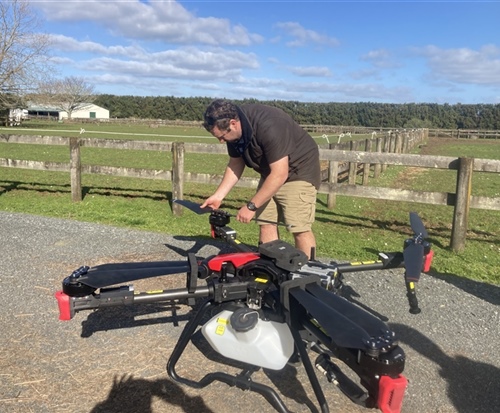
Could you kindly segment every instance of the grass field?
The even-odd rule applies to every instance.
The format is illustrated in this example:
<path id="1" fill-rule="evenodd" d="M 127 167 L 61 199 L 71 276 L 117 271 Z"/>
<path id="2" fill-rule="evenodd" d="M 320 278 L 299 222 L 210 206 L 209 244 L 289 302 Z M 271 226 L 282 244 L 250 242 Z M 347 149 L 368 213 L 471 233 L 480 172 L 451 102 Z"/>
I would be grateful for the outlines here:
<path id="1" fill-rule="evenodd" d="M 398 251 L 402 249 L 404 239 L 411 235 L 409 224 L 409 211 L 415 211 L 420 215 L 428 231 L 435 255 L 432 270 L 433 275 L 447 277 L 461 277 L 500 285 L 500 211 L 471 210 L 465 252 L 455 253 L 449 249 L 453 207 L 351 198 L 338 196 L 336 209 L 326 209 L 326 195 L 319 195 L 314 229 L 317 239 L 319 256 L 342 260 L 359 260 L 374 259 L 379 251 Z M 207 236 L 209 232 L 207 216 L 198 216 L 188 211 L 184 212 L 182 217 L 173 217 L 171 210 L 171 187 L 170 182 L 91 175 L 83 175 L 84 199 L 79 203 L 72 203 L 68 174 L 45 171 L 33 171 L 10 168 L 0 168 L 0 210 L 35 214 L 80 220 L 186 236 Z M 84 137 L 144 140 L 216 142 L 203 128 L 181 128 L 93 124 L 85 126 Z M 379 180 L 370 179 L 370 185 L 407 189 L 455 192 L 455 172 L 390 166 Z M 82 147 L 82 163 L 89 164 L 161 169 L 171 169 L 171 153 L 101 149 Z M 476 140 L 431 140 L 420 152 L 424 154 L 500 159 L 500 145 L 498 141 Z M 0 157 L 5 158 L 69 162 L 68 147 L 0 143 Z M 214 174 L 221 174 L 227 161 L 226 156 L 186 154 L 185 170 Z M 82 124 L 28 124 L 23 128 L 15 129 L 16 134 L 29 134 L 63 136 L 80 135 Z M 473 177 L 473 195 L 500 197 L 500 174 L 475 173 Z M 222 207 L 229 212 L 234 212 L 251 197 L 253 190 L 234 188 Z M 216 187 L 186 183 L 184 189 L 186 198 L 201 203 Z M 257 242 L 257 229 L 255 225 L 246 225 L 233 221 L 230 226 L 236 229 L 241 240 L 250 243 Z M 1 128 L 1 134 L 15 134 L 12 130 Z M 317 143 L 324 143 L 325 138 L 317 136 Z M 289 234 L 283 234 L 284 239 L 291 241 Z"/>

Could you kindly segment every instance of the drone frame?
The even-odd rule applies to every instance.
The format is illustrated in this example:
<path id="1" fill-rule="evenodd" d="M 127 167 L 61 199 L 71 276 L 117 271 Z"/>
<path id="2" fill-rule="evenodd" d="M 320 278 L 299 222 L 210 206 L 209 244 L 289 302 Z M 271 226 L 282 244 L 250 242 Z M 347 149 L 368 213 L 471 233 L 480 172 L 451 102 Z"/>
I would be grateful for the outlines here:
<path id="1" fill-rule="evenodd" d="M 114 306 L 165 301 L 175 301 L 193 306 L 200 297 L 204 302 L 186 324 L 167 363 L 167 372 L 172 379 L 195 388 L 203 388 L 216 381 L 261 394 L 281 413 L 290 412 L 274 389 L 251 380 L 251 375 L 261 367 L 247 363 L 241 373 L 235 376 L 222 372 L 211 372 L 198 381 L 182 377 L 176 371 L 176 365 L 209 310 L 248 303 L 260 309 L 262 317 L 273 316 L 289 326 L 297 356 L 303 365 L 322 412 L 328 412 L 328 405 L 307 350 L 314 350 L 319 354 L 313 365 L 354 402 L 366 407 L 377 407 L 384 412 L 399 412 L 407 383 L 403 374 L 405 356 L 394 335 L 380 319 L 339 295 L 344 273 L 405 267 L 405 278 L 411 314 L 420 313 L 414 285 L 421 271 L 428 271 L 433 255 L 430 245 L 425 239 L 427 234 L 417 214 L 411 212 L 410 221 L 416 235 L 405 243 L 403 252 L 379 254 L 379 261 L 341 264 L 324 264 L 314 260 L 308 261 L 304 254 L 280 240 L 260 245 L 257 251 L 237 239 L 235 231 L 228 226 L 230 215 L 221 210 L 209 211 L 197 210 L 197 205 L 182 200 L 182 205 L 197 213 L 209 213 L 212 237 L 223 240 L 236 249 L 236 253 L 222 254 L 202 260 L 190 253 L 187 261 L 163 261 L 139 263 L 113 263 L 92 267 L 81 267 L 63 280 L 63 290 L 56 293 L 61 320 L 69 320 L 79 311 Z M 114 285 L 147 278 L 180 273 L 187 273 L 185 288 L 137 294 L 130 285 Z M 340 359 L 357 374 L 364 389 L 347 377 L 331 359 Z M 263 297 L 280 297 L 271 302 L 271 308 L 262 305 Z M 206 280 L 206 285 L 197 285 L 200 279 Z M 234 272 L 235 277 L 228 277 L 228 271 Z"/>

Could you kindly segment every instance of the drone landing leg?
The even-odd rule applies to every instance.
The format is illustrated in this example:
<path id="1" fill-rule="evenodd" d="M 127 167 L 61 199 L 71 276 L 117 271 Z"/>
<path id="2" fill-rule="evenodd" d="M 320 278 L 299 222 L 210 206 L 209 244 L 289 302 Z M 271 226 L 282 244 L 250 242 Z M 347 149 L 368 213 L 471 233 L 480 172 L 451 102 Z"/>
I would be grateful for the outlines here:
<path id="1" fill-rule="evenodd" d="M 324 393 L 321 387 L 313 366 L 308 355 L 307 350 L 299 332 L 296 329 L 290 328 L 296 346 L 305 369 L 316 397 L 321 407 L 321 413 L 328 413 L 329 409 Z"/>
<path id="2" fill-rule="evenodd" d="M 175 366 L 184 351 L 190 340 L 200 323 L 205 313 L 212 304 L 210 300 L 207 300 L 197 312 L 194 317 L 189 320 L 181 334 L 167 363 L 167 371 L 170 377 L 176 381 L 190 386 L 196 388 L 201 388 L 198 382 L 183 378 L 178 375 L 175 370 Z"/>
<path id="3" fill-rule="evenodd" d="M 276 391 L 270 387 L 259 383 L 253 382 L 250 377 L 252 373 L 260 369 L 257 367 L 244 370 L 239 375 L 234 376 L 221 372 L 210 373 L 204 376 L 200 381 L 196 381 L 185 378 L 179 376 L 175 370 L 175 366 L 183 353 L 191 338 L 196 331 L 205 313 L 212 305 L 211 301 L 207 300 L 197 312 L 193 318 L 189 320 L 181 334 L 177 343 L 167 363 L 167 372 L 172 379 L 180 383 L 199 389 L 203 388 L 215 381 L 220 381 L 232 387 L 235 386 L 243 390 L 250 390 L 262 395 L 279 413 L 290 413 Z"/>

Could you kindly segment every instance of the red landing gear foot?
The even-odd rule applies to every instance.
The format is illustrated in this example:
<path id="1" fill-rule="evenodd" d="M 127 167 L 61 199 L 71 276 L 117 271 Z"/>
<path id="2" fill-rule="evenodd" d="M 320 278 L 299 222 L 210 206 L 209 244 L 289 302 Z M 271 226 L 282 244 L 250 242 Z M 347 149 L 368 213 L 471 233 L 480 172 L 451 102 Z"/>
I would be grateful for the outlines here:
<path id="1" fill-rule="evenodd" d="M 434 251 L 430 250 L 429 253 L 424 256 L 423 272 L 428 272 L 430 269 L 434 255 Z"/>
<path id="2" fill-rule="evenodd" d="M 392 378 L 388 376 L 382 376 L 379 381 L 379 389 L 378 406 L 382 413 L 400 413 L 401 411 L 404 395 L 407 385 L 407 379 L 401 375 L 396 378 Z"/>
<path id="3" fill-rule="evenodd" d="M 57 291 L 55 294 L 55 298 L 56 298 L 58 302 L 59 312 L 59 320 L 66 321 L 71 319 L 72 318 L 70 301 L 70 297 L 62 291 Z"/>

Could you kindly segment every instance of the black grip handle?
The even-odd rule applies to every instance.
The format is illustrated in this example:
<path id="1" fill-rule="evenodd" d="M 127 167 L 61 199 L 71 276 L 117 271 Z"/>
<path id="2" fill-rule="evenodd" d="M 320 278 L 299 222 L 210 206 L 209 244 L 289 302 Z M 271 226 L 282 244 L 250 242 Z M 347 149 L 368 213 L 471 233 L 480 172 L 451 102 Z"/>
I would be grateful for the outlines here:
<path id="1" fill-rule="evenodd" d="M 418 305 L 418 301 L 417 299 L 415 287 L 415 283 L 412 281 L 406 281 L 407 296 L 410 308 L 409 311 L 412 314 L 418 314 L 422 311 L 421 310 Z"/>

